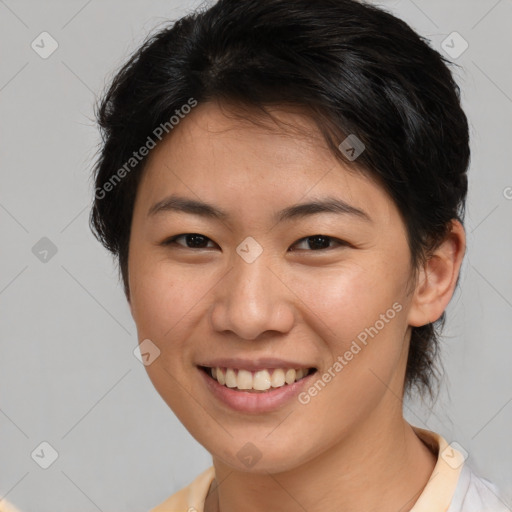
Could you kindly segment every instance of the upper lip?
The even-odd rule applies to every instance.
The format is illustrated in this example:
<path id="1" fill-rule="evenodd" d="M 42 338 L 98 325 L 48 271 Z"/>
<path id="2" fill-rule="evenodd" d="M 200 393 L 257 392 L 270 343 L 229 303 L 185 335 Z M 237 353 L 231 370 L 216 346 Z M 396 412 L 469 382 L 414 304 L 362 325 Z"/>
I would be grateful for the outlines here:
<path id="1" fill-rule="evenodd" d="M 244 369 L 250 371 L 257 371 L 265 369 L 273 369 L 277 368 L 292 369 L 290 368 L 297 369 L 303 368 L 304 369 L 314 368 L 314 366 L 299 362 L 274 358 L 257 358 L 253 359 L 233 358 L 219 358 L 208 361 L 199 363 L 198 366 L 201 366 L 213 368 L 219 367 L 223 368 Z"/>

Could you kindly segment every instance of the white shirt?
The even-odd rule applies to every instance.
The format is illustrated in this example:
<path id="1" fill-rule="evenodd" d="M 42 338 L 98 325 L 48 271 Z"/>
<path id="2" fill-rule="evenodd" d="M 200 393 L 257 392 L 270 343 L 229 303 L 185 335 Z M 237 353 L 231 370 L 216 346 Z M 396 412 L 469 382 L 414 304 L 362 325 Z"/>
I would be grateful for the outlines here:
<path id="1" fill-rule="evenodd" d="M 512 508 L 507 507 L 500 495 L 496 486 L 489 481 L 475 475 L 467 465 L 464 465 L 461 472 L 452 500 L 451 504 L 447 512 L 512 512 Z"/>

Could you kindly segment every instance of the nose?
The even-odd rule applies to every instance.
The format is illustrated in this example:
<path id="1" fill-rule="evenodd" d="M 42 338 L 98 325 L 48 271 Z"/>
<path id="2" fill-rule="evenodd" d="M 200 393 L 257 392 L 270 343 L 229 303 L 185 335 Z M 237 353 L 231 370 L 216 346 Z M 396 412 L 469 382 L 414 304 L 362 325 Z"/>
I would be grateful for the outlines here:
<path id="1" fill-rule="evenodd" d="M 210 311 L 210 318 L 213 329 L 218 332 L 231 331 L 240 339 L 253 340 L 268 331 L 283 333 L 290 331 L 294 322 L 293 295 L 276 269 L 271 269 L 263 255 L 250 264 L 237 256 L 234 261 L 234 265 L 217 287 L 213 305 Z"/>

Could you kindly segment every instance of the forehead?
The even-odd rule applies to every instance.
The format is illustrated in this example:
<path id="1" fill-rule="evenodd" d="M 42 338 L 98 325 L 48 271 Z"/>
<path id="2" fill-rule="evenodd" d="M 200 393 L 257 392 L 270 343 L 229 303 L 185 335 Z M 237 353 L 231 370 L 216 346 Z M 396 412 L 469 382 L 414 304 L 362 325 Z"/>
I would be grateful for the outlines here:
<path id="1" fill-rule="evenodd" d="M 302 162 L 301 167 L 306 167 L 308 161 L 314 161 L 315 165 L 333 163 L 333 159 L 324 139 L 312 120 L 297 107 L 275 108 L 268 108 L 268 115 L 254 108 L 225 104 L 217 102 L 208 102 L 198 106 L 176 126 L 150 155 L 148 165 L 159 159 L 159 164 L 168 159 L 178 159 L 192 168 L 196 162 L 204 163 L 205 158 L 209 160 L 208 168 L 216 167 L 231 168 L 241 164 L 251 164 L 252 172 L 256 174 L 259 168 L 264 173 L 271 161 L 275 172 L 279 168 Z M 264 161 L 266 165 L 259 167 L 258 163 Z"/>
<path id="2" fill-rule="evenodd" d="M 364 202 L 366 210 L 380 216 L 389 214 L 394 205 L 381 186 L 365 174 L 335 157 L 314 121 L 297 107 L 273 108 L 270 117 L 259 112 L 213 103 L 201 104 L 191 111 L 149 155 L 139 189 L 148 201 L 157 201 L 166 193 L 180 192 L 213 202 L 233 203 L 237 198 L 241 203 L 249 197 L 259 202 L 260 208 L 270 205 L 296 202 L 309 196 L 335 195 L 356 206 Z"/>

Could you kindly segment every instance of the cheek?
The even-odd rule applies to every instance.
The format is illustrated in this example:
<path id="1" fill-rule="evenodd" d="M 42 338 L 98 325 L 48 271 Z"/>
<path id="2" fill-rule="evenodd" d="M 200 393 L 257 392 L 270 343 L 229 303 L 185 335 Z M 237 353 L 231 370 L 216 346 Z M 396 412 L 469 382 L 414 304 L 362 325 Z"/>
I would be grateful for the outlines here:
<path id="1" fill-rule="evenodd" d="M 318 323 L 323 326 L 323 331 L 329 332 L 337 337 L 342 344 L 374 324 L 383 315 L 397 302 L 401 303 L 403 308 L 396 308 L 387 315 L 394 317 L 397 309 L 404 309 L 402 304 L 404 294 L 403 277 L 397 274 L 383 274 L 378 265 L 356 265 L 333 269 L 322 273 L 318 272 L 307 275 L 294 275 L 291 282 L 298 295 L 307 307 L 304 311 L 310 311 L 312 319 L 316 317 Z"/>
<path id="2" fill-rule="evenodd" d="M 326 427 L 323 435 L 330 439 L 329 428 L 338 433 L 347 432 L 375 410 L 401 370 L 406 354 L 404 350 L 404 336 L 406 325 L 406 309 L 399 286 L 388 277 L 379 281 L 374 273 L 359 271 L 337 273 L 322 280 L 302 281 L 301 297 L 308 306 L 302 310 L 309 311 L 307 321 L 318 339 L 319 351 L 328 354 L 318 378 L 301 398 L 305 414 L 318 420 L 318 424 L 322 424 L 320 417 L 324 419 Z"/>
<path id="3" fill-rule="evenodd" d="M 305 320 L 320 338 L 318 341 L 330 355 L 324 366 L 336 375 L 334 386 L 329 384 L 332 389 L 345 390 L 366 389 L 370 396 L 372 388 L 377 394 L 383 391 L 379 378 L 388 383 L 399 366 L 404 355 L 404 338 L 406 330 L 405 276 L 395 271 L 386 270 L 378 264 L 347 267 L 321 275 L 317 273 L 306 278 L 294 277 L 299 296 L 306 306 L 302 308 L 303 313 L 308 316 Z M 351 402 L 350 396 L 345 394 L 341 401 Z"/>
<path id="4" fill-rule="evenodd" d="M 132 313 L 139 332 L 139 336 L 155 339 L 165 349 L 176 346 L 168 340 L 179 339 L 178 332 L 195 319 L 201 306 L 201 300 L 209 286 L 208 275 L 201 276 L 195 273 L 193 280 L 183 267 L 169 265 L 169 262 L 152 258 L 145 258 L 135 252 L 130 258 L 130 278 Z"/>

